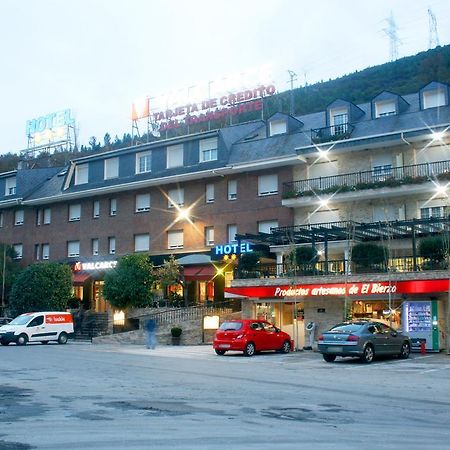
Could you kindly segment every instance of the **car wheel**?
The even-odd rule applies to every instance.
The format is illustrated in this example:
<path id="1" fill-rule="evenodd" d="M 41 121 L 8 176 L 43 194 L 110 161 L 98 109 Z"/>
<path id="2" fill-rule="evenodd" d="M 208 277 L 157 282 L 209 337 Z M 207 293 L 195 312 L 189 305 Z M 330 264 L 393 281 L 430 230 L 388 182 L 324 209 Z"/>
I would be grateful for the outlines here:
<path id="1" fill-rule="evenodd" d="M 23 346 L 27 344 L 28 340 L 28 338 L 26 334 L 21 334 L 17 339 L 16 344 L 19 346 Z"/>
<path id="2" fill-rule="evenodd" d="M 364 349 L 361 359 L 364 363 L 371 363 L 373 360 L 375 355 L 374 350 L 372 345 L 368 344 Z"/>
<path id="3" fill-rule="evenodd" d="M 249 357 L 254 355 L 256 351 L 256 349 L 254 343 L 250 342 L 246 344 L 244 351 L 244 355 Z"/>
<path id="4" fill-rule="evenodd" d="M 215 349 L 215 352 L 216 354 L 221 356 L 225 354 L 226 351 L 225 350 Z"/>
<path id="5" fill-rule="evenodd" d="M 63 332 L 61 332 L 58 338 L 58 344 L 66 344 L 68 340 L 68 336 L 67 333 Z"/>
<path id="6" fill-rule="evenodd" d="M 41 341 L 41 344 L 45 345 L 48 344 L 49 341 Z"/>
<path id="7" fill-rule="evenodd" d="M 283 344 L 283 345 L 280 351 L 282 353 L 289 353 L 291 349 L 291 344 L 290 342 L 286 340 Z"/>
<path id="8" fill-rule="evenodd" d="M 323 358 L 325 361 L 330 363 L 335 361 L 336 357 L 336 355 L 324 354 L 323 353 Z"/>
<path id="9" fill-rule="evenodd" d="M 404 359 L 408 359 L 409 358 L 411 349 L 410 350 L 410 345 L 408 342 L 404 342 L 402 345 L 400 354 L 400 358 Z"/>

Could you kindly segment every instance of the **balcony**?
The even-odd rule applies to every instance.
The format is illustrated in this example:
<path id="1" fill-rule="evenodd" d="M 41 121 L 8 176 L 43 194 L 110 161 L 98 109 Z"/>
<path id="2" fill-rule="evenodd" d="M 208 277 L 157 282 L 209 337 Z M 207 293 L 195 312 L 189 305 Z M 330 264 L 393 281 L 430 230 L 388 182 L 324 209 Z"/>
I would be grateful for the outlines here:
<path id="1" fill-rule="evenodd" d="M 408 256 L 389 258 L 386 264 L 376 264 L 364 266 L 359 266 L 345 259 L 337 260 L 320 261 L 314 264 L 302 264 L 294 266 L 290 264 L 265 263 L 256 265 L 253 270 L 240 270 L 238 266 L 234 270 L 234 279 L 270 278 L 309 276 L 340 275 L 352 275 L 371 273 L 399 273 L 425 271 L 445 270 L 448 269 L 448 262 L 444 261 L 440 263 L 433 263 L 420 257 Z"/>
<path id="2" fill-rule="evenodd" d="M 450 160 L 397 167 L 385 166 L 381 166 L 369 171 L 365 171 L 315 178 L 283 183 L 283 199 L 287 199 L 312 196 L 318 194 L 351 192 L 370 189 L 377 189 L 385 187 L 398 187 L 404 185 L 425 183 L 431 179 L 438 180 L 450 180 Z"/>
<path id="3" fill-rule="evenodd" d="M 354 130 L 354 126 L 348 123 L 344 123 L 342 124 L 337 124 L 332 126 L 315 129 L 311 129 L 311 141 L 316 144 L 340 140 L 348 139 L 353 131 Z"/>

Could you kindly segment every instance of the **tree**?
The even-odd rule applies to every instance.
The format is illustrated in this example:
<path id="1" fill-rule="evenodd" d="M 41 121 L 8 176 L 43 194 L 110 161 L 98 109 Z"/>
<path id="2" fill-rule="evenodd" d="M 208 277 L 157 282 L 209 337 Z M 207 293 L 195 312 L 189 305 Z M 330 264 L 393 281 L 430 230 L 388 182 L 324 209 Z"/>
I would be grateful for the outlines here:
<path id="1" fill-rule="evenodd" d="M 117 308 L 122 309 L 129 307 L 141 307 L 151 305 L 153 298 L 153 288 L 155 280 L 153 266 L 146 254 L 132 254 L 120 258 L 116 267 L 113 271 L 108 272 L 105 277 L 104 291 L 104 295 L 111 305 Z"/>
<path id="2" fill-rule="evenodd" d="M 1 293 L 3 290 L 3 280 L 4 282 L 4 298 L 2 298 L 1 307 L 8 305 L 8 300 L 10 296 L 10 292 L 16 278 L 22 269 L 20 265 L 17 260 L 15 260 L 16 255 L 12 247 L 8 246 L 4 244 L 0 244 L 0 273 Z M 4 311 L 1 311 L 1 314 L 4 314 Z"/>
<path id="3" fill-rule="evenodd" d="M 108 149 L 112 148 L 111 147 L 111 137 L 109 133 L 105 133 L 104 138 L 104 147 L 106 147 Z"/>
<path id="4" fill-rule="evenodd" d="M 388 254 L 388 250 L 385 246 L 379 245 L 369 242 L 362 242 L 364 243 L 359 243 L 353 246 L 351 254 L 352 261 L 356 264 L 364 268 L 368 268 L 374 265 L 382 264 L 386 264 Z"/>
<path id="5" fill-rule="evenodd" d="M 430 267 L 428 268 L 438 267 L 442 265 L 444 269 L 445 264 L 443 264 L 445 260 L 449 255 L 449 245 L 447 240 L 442 236 L 430 236 L 421 240 L 419 244 L 419 255 L 424 258 L 428 260 L 429 264 L 425 265 Z"/>
<path id="6" fill-rule="evenodd" d="M 155 270 L 156 276 L 156 282 L 163 290 L 165 295 L 167 294 L 168 298 L 178 305 L 181 299 L 179 295 L 174 292 L 167 292 L 167 288 L 170 286 L 174 286 L 178 285 L 182 287 L 185 294 L 185 287 L 184 283 L 182 279 L 181 268 L 180 264 L 176 261 L 174 256 L 172 254 L 168 260 L 164 260 L 164 264 L 159 267 Z"/>
<path id="7" fill-rule="evenodd" d="M 72 273 L 69 265 L 54 263 L 46 263 L 44 264 L 34 264 L 29 266 L 18 275 L 12 287 L 9 304 L 11 311 L 17 315 L 26 312 L 49 311 L 63 311 L 72 295 Z"/>

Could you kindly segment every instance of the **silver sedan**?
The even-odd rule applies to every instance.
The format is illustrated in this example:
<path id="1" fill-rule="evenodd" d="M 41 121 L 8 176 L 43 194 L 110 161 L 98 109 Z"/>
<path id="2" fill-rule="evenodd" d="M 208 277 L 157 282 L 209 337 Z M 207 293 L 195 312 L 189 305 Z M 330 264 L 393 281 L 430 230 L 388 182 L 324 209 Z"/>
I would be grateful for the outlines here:
<path id="1" fill-rule="evenodd" d="M 347 322 L 336 325 L 326 332 L 319 336 L 318 349 L 322 354 L 325 361 L 329 362 L 333 362 L 337 356 L 348 357 L 359 357 L 364 363 L 371 363 L 375 356 L 388 355 L 397 355 L 401 358 L 406 359 L 409 357 L 411 349 L 410 337 L 396 330 L 381 322 L 373 321 L 355 321 L 353 322 Z"/>

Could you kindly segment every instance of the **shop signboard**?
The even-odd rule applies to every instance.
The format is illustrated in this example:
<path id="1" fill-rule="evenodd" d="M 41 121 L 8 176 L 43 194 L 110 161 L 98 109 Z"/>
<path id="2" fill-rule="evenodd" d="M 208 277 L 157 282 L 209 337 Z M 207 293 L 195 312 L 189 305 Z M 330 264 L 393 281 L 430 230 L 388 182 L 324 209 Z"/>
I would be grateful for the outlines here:
<path id="1" fill-rule="evenodd" d="M 243 242 L 239 243 L 235 242 L 234 243 L 230 243 L 218 245 L 214 246 L 211 250 L 211 260 L 219 260 L 234 255 L 238 256 L 242 254 L 247 253 L 254 252 L 251 244 L 247 242 Z"/>
<path id="2" fill-rule="evenodd" d="M 255 298 L 278 298 L 301 297 L 333 297 L 338 296 L 361 297 L 374 295 L 405 294 L 421 294 L 447 292 L 449 284 L 448 279 L 436 280 L 419 280 L 388 282 L 390 281 L 324 284 L 304 284 L 269 286 L 257 286 L 231 287 L 225 288 L 225 294 L 231 297 L 237 296 Z"/>
<path id="3" fill-rule="evenodd" d="M 109 261 L 96 261 L 80 262 L 76 262 L 73 266 L 73 272 L 85 271 L 106 270 L 115 268 L 117 264 L 117 260 L 111 260 Z"/>

